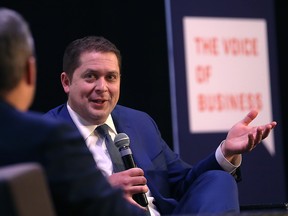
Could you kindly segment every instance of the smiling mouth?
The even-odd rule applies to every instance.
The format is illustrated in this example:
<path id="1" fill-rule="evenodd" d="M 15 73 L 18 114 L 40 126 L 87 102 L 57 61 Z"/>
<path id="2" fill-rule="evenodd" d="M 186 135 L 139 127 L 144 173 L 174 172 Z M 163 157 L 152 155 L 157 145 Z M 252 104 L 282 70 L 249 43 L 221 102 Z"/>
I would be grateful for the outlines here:
<path id="1" fill-rule="evenodd" d="M 108 100 L 96 99 L 98 100 L 92 100 L 93 103 L 102 104 Z"/>

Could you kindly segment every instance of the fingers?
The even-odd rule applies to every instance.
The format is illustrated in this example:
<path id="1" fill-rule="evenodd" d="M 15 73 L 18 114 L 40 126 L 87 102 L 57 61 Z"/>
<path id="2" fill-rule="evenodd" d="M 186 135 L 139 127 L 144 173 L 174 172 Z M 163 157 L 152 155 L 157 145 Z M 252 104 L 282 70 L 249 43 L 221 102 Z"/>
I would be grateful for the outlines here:
<path id="1" fill-rule="evenodd" d="M 146 185 L 131 185 L 130 187 L 126 187 L 126 190 L 124 190 L 130 194 L 146 193 L 148 192 L 148 186 Z"/>
<path id="2" fill-rule="evenodd" d="M 258 126 L 256 129 L 256 134 L 254 138 L 252 137 L 251 137 L 253 140 L 253 143 L 250 143 L 252 140 L 251 141 L 249 137 L 249 144 L 255 146 L 268 136 L 273 128 L 277 125 L 277 122 L 274 121 L 270 123 L 263 126 Z M 258 112 L 255 108 L 248 113 L 242 121 L 243 124 L 247 126 L 248 125 L 257 117 L 258 113 Z M 252 146 L 248 146 L 250 147 Z"/>
<path id="3" fill-rule="evenodd" d="M 257 116 L 258 115 L 258 111 L 254 109 L 255 110 L 252 110 L 247 114 L 243 120 L 242 119 L 243 124 L 247 125 L 251 123 Z"/>
<path id="4" fill-rule="evenodd" d="M 263 131 L 264 131 L 262 127 L 258 127 L 257 130 L 254 142 L 254 145 L 260 143 L 262 141 Z"/>
<path id="5" fill-rule="evenodd" d="M 264 138 L 268 137 L 269 134 L 272 128 L 272 127 L 268 128 L 264 128 L 266 129 L 263 131 L 262 139 L 266 139 Z"/>
<path id="6" fill-rule="evenodd" d="M 123 188 L 124 190 L 125 191 L 131 193 L 142 192 L 146 192 L 148 191 L 148 187 L 146 186 L 147 182 L 147 179 L 145 178 L 143 170 L 139 168 L 132 168 L 121 172 L 115 173 L 108 177 L 110 184 L 114 186 L 119 186 Z"/>
<path id="7" fill-rule="evenodd" d="M 252 151 L 262 140 L 262 130 L 257 130 L 256 136 L 254 138 L 253 134 L 248 134 L 248 142 L 247 149 L 248 151 Z"/>
<path id="8" fill-rule="evenodd" d="M 253 134 L 248 134 L 248 143 L 247 148 L 250 152 L 252 150 L 268 136 L 273 128 L 275 127 L 277 123 L 275 122 L 271 122 L 271 123 L 264 126 L 260 126 L 256 128 L 256 133 L 254 138 Z"/>
<path id="9" fill-rule="evenodd" d="M 126 177 L 122 176 L 125 178 L 126 178 L 126 184 L 129 185 L 145 185 L 147 182 L 147 180 L 144 175 L 144 171 L 142 169 L 138 168 L 132 168 L 130 169 L 129 169 L 125 171 L 123 172 L 125 172 L 127 176 Z"/>
<path id="10" fill-rule="evenodd" d="M 144 171 L 142 169 L 138 168 L 132 168 L 130 169 L 116 173 L 115 173 L 108 177 L 108 179 L 111 185 L 114 186 L 126 187 L 130 187 L 134 185 L 146 185 L 147 181 L 147 180 L 144 175 Z"/>
<path id="11" fill-rule="evenodd" d="M 277 123 L 278 122 L 274 121 L 270 123 L 271 127 L 271 129 L 274 129 L 276 127 Z"/>
<path id="12" fill-rule="evenodd" d="M 262 127 L 262 140 L 266 138 L 270 134 L 271 130 L 275 128 L 277 124 L 274 120 L 273 122 L 270 122 L 272 123 L 266 125 Z"/>
<path id="13" fill-rule="evenodd" d="M 127 174 L 128 172 L 131 177 L 136 176 L 144 176 L 144 171 L 140 168 L 133 168 L 126 170 Z"/>
<path id="14" fill-rule="evenodd" d="M 254 137 L 253 134 L 248 134 L 248 142 L 247 149 L 248 151 L 252 151 L 255 147 Z"/>

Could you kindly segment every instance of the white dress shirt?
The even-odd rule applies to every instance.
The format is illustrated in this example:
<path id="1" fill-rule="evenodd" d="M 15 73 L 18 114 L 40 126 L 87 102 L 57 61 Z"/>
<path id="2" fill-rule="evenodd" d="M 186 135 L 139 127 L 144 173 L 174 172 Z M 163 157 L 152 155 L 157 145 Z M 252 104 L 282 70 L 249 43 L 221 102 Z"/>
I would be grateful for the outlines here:
<path id="1" fill-rule="evenodd" d="M 71 107 L 67 104 L 68 111 L 72 119 L 77 127 L 84 138 L 87 146 L 91 152 L 96 163 L 98 168 L 101 170 L 104 176 L 110 176 L 113 172 L 113 167 L 111 159 L 105 144 L 105 139 L 98 138 L 97 133 L 95 130 L 98 125 L 92 125 L 79 116 L 75 111 L 73 111 Z M 151 196 L 150 189 L 146 194 L 148 202 L 148 206 L 150 211 L 151 216 L 161 216 L 156 207 L 153 203 L 154 197 Z M 109 115 L 105 123 L 109 126 L 109 133 L 113 141 L 117 133 L 111 115 Z"/>
<path id="2" fill-rule="evenodd" d="M 79 116 L 67 103 L 68 111 L 72 119 L 77 127 L 84 138 L 88 147 L 91 152 L 98 167 L 102 172 L 105 177 L 110 176 L 113 172 L 113 167 L 112 162 L 105 144 L 105 140 L 98 137 L 95 131 L 98 125 L 92 125 Z M 224 157 L 220 147 L 223 142 L 221 142 L 215 153 L 216 159 L 217 161 L 226 172 L 232 173 L 240 166 L 242 158 L 240 154 L 237 160 L 236 159 L 236 164 L 232 164 Z M 148 201 L 148 205 L 150 212 L 151 216 L 161 216 L 157 209 L 153 202 L 154 198 L 151 194 L 150 189 L 146 194 Z M 111 115 L 109 115 L 105 123 L 109 126 L 109 133 L 113 141 L 117 133 Z"/>

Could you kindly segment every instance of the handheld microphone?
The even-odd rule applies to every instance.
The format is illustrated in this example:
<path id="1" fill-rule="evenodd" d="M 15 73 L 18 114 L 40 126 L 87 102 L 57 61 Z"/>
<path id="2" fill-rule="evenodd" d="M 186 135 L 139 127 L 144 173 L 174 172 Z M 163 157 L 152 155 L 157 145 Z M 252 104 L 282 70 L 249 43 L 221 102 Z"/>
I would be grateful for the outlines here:
<path id="1" fill-rule="evenodd" d="M 126 169 L 134 168 L 137 167 L 134 161 L 133 157 L 132 152 L 129 146 L 130 144 L 130 140 L 126 133 L 120 133 L 118 134 L 117 134 L 114 140 L 115 145 L 117 146 L 121 155 L 125 168 Z M 147 207 L 148 203 L 147 198 L 145 193 L 138 193 L 140 194 L 135 194 L 133 195 L 133 199 L 139 204 L 144 207 Z"/>

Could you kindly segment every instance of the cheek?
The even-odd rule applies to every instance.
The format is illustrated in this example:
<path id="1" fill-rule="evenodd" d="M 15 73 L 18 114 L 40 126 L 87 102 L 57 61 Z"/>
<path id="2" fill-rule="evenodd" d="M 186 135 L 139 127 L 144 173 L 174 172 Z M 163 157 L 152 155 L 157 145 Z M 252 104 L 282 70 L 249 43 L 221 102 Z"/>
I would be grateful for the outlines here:
<path id="1" fill-rule="evenodd" d="M 120 90 L 120 86 L 118 85 L 116 86 L 114 86 L 110 88 L 110 91 L 114 97 L 119 98 Z"/>
<path id="2" fill-rule="evenodd" d="M 91 84 L 84 82 L 77 82 L 76 84 L 76 82 L 71 85 L 73 86 L 70 86 L 70 91 L 74 91 L 74 94 L 87 94 L 93 91 L 94 87 L 94 84 L 93 83 Z"/>

